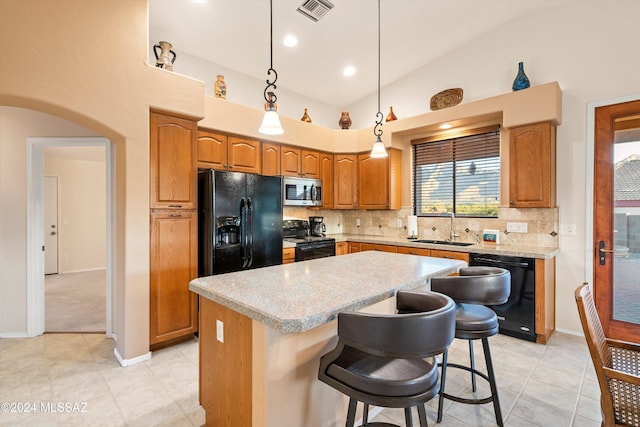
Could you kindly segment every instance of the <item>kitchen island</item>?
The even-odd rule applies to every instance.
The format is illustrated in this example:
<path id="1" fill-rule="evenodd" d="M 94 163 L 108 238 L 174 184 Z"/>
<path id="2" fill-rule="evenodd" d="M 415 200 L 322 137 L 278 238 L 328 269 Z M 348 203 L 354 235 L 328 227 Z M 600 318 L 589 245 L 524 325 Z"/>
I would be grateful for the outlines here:
<path id="1" fill-rule="evenodd" d="M 319 259 L 195 279 L 190 284 L 190 289 L 200 295 L 200 404 L 205 409 L 207 426 L 262 427 L 301 426 L 318 427 L 342 425 L 345 419 L 347 403 L 346 397 L 317 380 L 319 358 L 335 346 L 337 313 L 345 311 L 363 311 L 377 313 L 393 313 L 395 308 L 395 293 L 401 289 L 412 289 L 428 283 L 430 278 L 454 273 L 466 265 L 463 261 L 369 251 L 355 254 Z"/>

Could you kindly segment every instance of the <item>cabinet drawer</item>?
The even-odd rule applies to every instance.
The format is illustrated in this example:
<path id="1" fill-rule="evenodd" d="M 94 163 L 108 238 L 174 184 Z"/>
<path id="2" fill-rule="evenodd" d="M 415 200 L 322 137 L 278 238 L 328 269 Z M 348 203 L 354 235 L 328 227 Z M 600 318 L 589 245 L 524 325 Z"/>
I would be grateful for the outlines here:
<path id="1" fill-rule="evenodd" d="M 391 245 L 374 244 L 362 243 L 361 246 L 361 250 L 364 251 L 370 250 L 388 252 L 396 253 L 397 251 L 397 246 Z"/>
<path id="2" fill-rule="evenodd" d="M 348 253 L 353 253 L 360 252 L 361 250 L 361 243 L 355 242 L 348 242 Z"/>
<path id="3" fill-rule="evenodd" d="M 403 254 L 408 254 L 424 256 L 429 256 L 431 255 L 431 251 L 430 249 L 422 248 L 408 247 L 402 246 L 398 246 L 397 248 L 397 252 Z"/>
<path id="4" fill-rule="evenodd" d="M 452 259 L 461 260 L 469 263 L 469 254 L 464 252 L 460 252 L 441 250 L 435 250 L 431 249 L 431 255 L 432 257 Z"/>

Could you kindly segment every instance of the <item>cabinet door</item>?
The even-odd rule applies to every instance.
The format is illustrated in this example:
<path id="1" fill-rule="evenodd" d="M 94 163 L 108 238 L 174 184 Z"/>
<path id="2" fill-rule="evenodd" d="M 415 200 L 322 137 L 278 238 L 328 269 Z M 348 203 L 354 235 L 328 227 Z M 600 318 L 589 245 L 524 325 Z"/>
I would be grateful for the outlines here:
<path id="1" fill-rule="evenodd" d="M 300 176 L 301 170 L 301 149 L 294 147 L 285 146 L 281 146 L 281 172 L 283 176 Z"/>
<path id="2" fill-rule="evenodd" d="M 340 255 L 344 255 L 349 253 L 349 250 L 347 242 L 337 242 L 336 245 L 336 256 Z"/>
<path id="3" fill-rule="evenodd" d="M 555 181 L 556 169 L 556 151 L 555 128 L 549 121 L 510 129 L 509 152 L 509 207 L 555 207 L 556 201 Z"/>
<path id="4" fill-rule="evenodd" d="M 361 250 L 361 243 L 357 242 L 348 242 L 348 253 L 353 253 L 360 252 Z"/>
<path id="5" fill-rule="evenodd" d="M 198 129 L 197 140 L 197 158 L 199 167 L 210 168 L 221 170 L 227 170 L 227 154 L 228 140 L 226 135 L 217 133 L 202 129 Z"/>
<path id="6" fill-rule="evenodd" d="M 389 158 L 372 158 L 367 154 L 358 154 L 358 207 L 361 209 L 389 209 Z"/>
<path id="7" fill-rule="evenodd" d="M 279 144 L 268 143 L 264 142 L 262 145 L 262 175 L 275 176 L 279 176 L 281 173 L 281 151 Z"/>
<path id="8" fill-rule="evenodd" d="M 334 188 L 333 209 L 355 209 L 357 206 L 357 156 L 354 154 L 334 154 Z"/>
<path id="9" fill-rule="evenodd" d="M 232 136 L 228 136 L 228 167 L 230 171 L 261 174 L 261 149 L 259 141 L 250 139 Z"/>
<path id="10" fill-rule="evenodd" d="M 334 155 L 327 153 L 320 153 L 320 178 L 322 181 L 323 195 L 322 193 L 323 201 L 323 208 L 333 208 L 333 169 Z"/>
<path id="11" fill-rule="evenodd" d="M 150 112 L 150 208 L 174 208 L 193 209 L 197 208 L 197 180 L 196 157 L 196 142 L 197 128 L 196 121 Z"/>
<path id="12" fill-rule="evenodd" d="M 197 276 L 197 211 L 180 210 L 168 211 L 151 212 L 150 271 L 150 345 L 154 345 L 193 334 L 197 331 L 197 295 L 189 290 L 189 282 Z"/>
<path id="13" fill-rule="evenodd" d="M 283 259 L 282 263 L 285 264 L 291 263 L 295 262 L 295 248 L 283 248 Z"/>
<path id="14" fill-rule="evenodd" d="M 361 250 L 364 251 L 372 250 L 375 251 L 379 251 L 397 253 L 397 246 L 391 245 L 376 244 L 362 243 L 361 246 Z"/>
<path id="15" fill-rule="evenodd" d="M 314 151 L 302 149 L 301 152 L 301 176 L 308 178 L 320 178 L 320 156 L 318 151 Z"/>

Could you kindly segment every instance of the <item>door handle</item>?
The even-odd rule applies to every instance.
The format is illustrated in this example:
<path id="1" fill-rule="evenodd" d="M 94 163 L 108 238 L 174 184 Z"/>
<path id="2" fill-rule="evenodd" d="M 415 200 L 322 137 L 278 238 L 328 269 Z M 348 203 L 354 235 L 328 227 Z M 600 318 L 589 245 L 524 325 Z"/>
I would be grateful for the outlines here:
<path id="1" fill-rule="evenodd" d="M 601 240 L 599 243 L 598 251 L 599 253 L 599 265 L 605 265 L 606 263 L 606 254 L 625 253 L 628 251 L 626 250 L 606 249 L 606 245 L 605 241 Z"/>

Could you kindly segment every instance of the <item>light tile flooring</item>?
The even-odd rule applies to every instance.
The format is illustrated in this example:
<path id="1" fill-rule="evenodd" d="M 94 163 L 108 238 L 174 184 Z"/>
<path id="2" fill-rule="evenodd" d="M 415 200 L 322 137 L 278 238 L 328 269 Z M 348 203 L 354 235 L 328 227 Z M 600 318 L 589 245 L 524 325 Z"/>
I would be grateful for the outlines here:
<path id="1" fill-rule="evenodd" d="M 154 352 L 152 359 L 126 368 L 119 367 L 113 355 L 114 342 L 99 334 L 46 334 L 34 339 L 0 339 L 0 402 L 16 402 L 12 409 L 25 409 L 24 404 L 29 402 L 31 413 L 9 413 L 4 404 L 0 413 L 0 426 L 52 426 L 61 425 L 130 426 L 199 426 L 204 424 L 204 412 L 198 404 L 198 347 L 195 341 Z M 580 337 L 557 333 L 546 347 L 500 335 L 490 339 L 498 379 L 499 393 L 506 425 L 515 427 L 538 426 L 600 426 L 599 391 L 584 339 Z M 495 426 L 491 405 L 471 406 L 448 402 L 441 427 Z M 448 372 L 447 388 L 451 393 L 464 393 L 468 387 L 468 373 L 453 369 Z M 404 426 L 402 410 L 386 409 L 374 419 L 379 422 L 389 422 Z M 467 360 L 467 343 L 455 341 L 450 350 L 450 361 Z M 433 400 L 428 407 L 429 426 L 434 426 L 436 406 Z M 46 412 L 48 403 L 55 408 L 58 403 L 69 403 L 68 407 L 62 406 L 62 412 Z M 476 364 L 482 365 L 481 348 L 476 344 Z M 479 380 L 479 395 L 487 391 L 484 381 Z"/>

